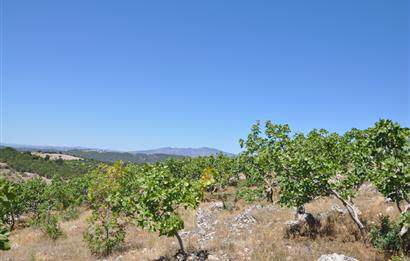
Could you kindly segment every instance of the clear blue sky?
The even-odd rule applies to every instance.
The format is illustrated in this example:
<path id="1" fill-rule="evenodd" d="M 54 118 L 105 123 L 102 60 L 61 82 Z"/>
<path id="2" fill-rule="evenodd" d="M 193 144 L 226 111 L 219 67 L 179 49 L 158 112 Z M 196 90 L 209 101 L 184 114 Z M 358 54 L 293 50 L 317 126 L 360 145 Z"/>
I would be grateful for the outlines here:
<path id="1" fill-rule="evenodd" d="M 410 122 L 409 51 L 409 0 L 356 0 L 242 1 L 238 0 L 180 1 L 157 0 L 137 1 L 37 1 L 3 0 L 2 118 L 2 142 L 18 144 L 84 146 L 124 150 L 146 149 L 166 146 L 189 147 L 209 146 L 232 152 L 239 152 L 238 138 L 246 137 L 252 124 L 258 119 L 290 124 L 293 130 L 302 131 L 323 127 L 332 131 L 343 132 L 353 127 L 366 128 L 380 118 L 389 118 L 408 127 Z"/>

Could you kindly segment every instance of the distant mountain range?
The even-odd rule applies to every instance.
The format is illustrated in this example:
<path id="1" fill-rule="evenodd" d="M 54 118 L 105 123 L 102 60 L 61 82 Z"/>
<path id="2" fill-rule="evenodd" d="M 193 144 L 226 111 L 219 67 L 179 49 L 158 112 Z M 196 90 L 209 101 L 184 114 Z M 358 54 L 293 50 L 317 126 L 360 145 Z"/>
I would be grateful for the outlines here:
<path id="1" fill-rule="evenodd" d="M 234 154 L 229 153 L 213 148 L 204 147 L 198 148 L 183 148 L 163 147 L 165 148 L 161 148 L 149 150 L 143 150 L 131 152 L 132 153 L 139 153 L 151 155 L 156 154 L 162 154 L 175 155 L 191 157 L 206 156 L 221 154 L 223 154 L 229 156 L 234 156 Z"/>
<path id="2" fill-rule="evenodd" d="M 12 147 L 20 151 L 32 151 L 55 152 L 62 152 L 62 153 L 88 159 L 92 159 L 107 162 L 113 162 L 117 160 L 121 160 L 125 162 L 144 163 L 151 163 L 160 162 L 171 158 L 207 156 L 221 154 L 229 156 L 234 156 L 234 154 L 228 153 L 217 149 L 205 147 L 197 148 L 180 148 L 166 147 L 157 149 L 136 151 L 129 152 L 109 150 L 95 148 L 77 147 L 53 146 L 22 145 L 18 144 L 6 144 L 2 143 L 0 147 Z"/>
<path id="3" fill-rule="evenodd" d="M 17 149 L 15 150 L 24 151 L 42 151 L 57 152 L 61 151 L 62 152 L 70 150 L 99 150 L 97 149 L 89 148 L 77 146 L 73 147 L 65 146 L 58 146 L 28 145 L 16 144 L 4 143 L 0 143 L 0 148 L 3 147 L 11 147 Z"/>

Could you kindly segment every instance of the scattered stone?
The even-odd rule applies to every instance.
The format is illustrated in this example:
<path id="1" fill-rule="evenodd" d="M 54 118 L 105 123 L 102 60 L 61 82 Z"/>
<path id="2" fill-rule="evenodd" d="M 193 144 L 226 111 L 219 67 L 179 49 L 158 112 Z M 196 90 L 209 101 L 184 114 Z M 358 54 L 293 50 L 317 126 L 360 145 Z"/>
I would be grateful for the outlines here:
<path id="1" fill-rule="evenodd" d="M 208 260 L 209 260 L 213 261 L 212 260 L 216 261 L 220 259 L 216 256 L 214 255 L 208 255 Z"/>
<path id="2" fill-rule="evenodd" d="M 399 234 L 400 237 L 402 237 L 409 231 L 409 227 L 405 226 L 403 226 L 400 231 Z"/>
<path id="3" fill-rule="evenodd" d="M 79 229 L 80 228 L 76 225 L 74 225 L 70 227 L 69 230 L 70 231 L 74 231 Z"/>
<path id="4" fill-rule="evenodd" d="M 316 261 L 358 261 L 357 259 L 343 255 L 338 255 L 340 254 L 332 253 L 334 254 L 323 255 Z"/>
<path id="5" fill-rule="evenodd" d="M 212 202 L 210 205 L 210 209 L 213 210 L 219 210 L 224 209 L 224 203 L 221 201 L 215 201 L 217 202 Z"/>
<path id="6" fill-rule="evenodd" d="M 207 260 L 209 255 L 208 251 L 204 250 L 199 250 L 186 253 L 182 252 L 184 251 L 179 250 L 174 256 L 176 260 L 181 261 L 186 261 L 190 260 L 197 261 L 203 261 Z M 162 260 L 157 260 L 160 261 L 166 261 L 170 259 L 164 259 Z"/>
<path id="7" fill-rule="evenodd" d="M 304 222 L 300 220 L 288 220 L 290 221 L 286 221 L 285 224 L 285 225 L 290 226 L 294 226 L 299 225 Z"/>
<path id="8" fill-rule="evenodd" d="M 13 244 L 12 242 L 11 249 L 16 250 L 19 248 L 19 244 L 15 242 Z"/>
<path id="9" fill-rule="evenodd" d="M 197 213 L 197 233 L 199 236 L 199 241 L 201 242 L 213 239 L 213 234 L 217 233 L 216 232 L 216 226 L 218 223 L 218 221 L 215 215 L 211 212 L 206 211 L 202 208 L 198 208 Z"/>
<path id="10" fill-rule="evenodd" d="M 390 198 L 385 198 L 384 201 L 386 203 L 391 203 L 394 201 Z"/>
<path id="11" fill-rule="evenodd" d="M 318 232 L 318 229 L 320 224 L 320 220 L 319 218 L 315 218 L 311 213 L 305 212 L 305 209 L 303 207 L 299 207 L 296 212 L 295 219 L 295 220 L 288 221 L 285 223 L 287 226 L 285 232 L 287 237 L 289 238 L 299 236 L 307 236 L 311 238 L 315 238 Z"/>
<path id="12" fill-rule="evenodd" d="M 123 261 L 123 256 L 121 255 L 119 256 L 114 260 L 117 261 Z"/>
<path id="13" fill-rule="evenodd" d="M 345 209 L 341 208 L 336 204 L 333 204 L 331 207 L 331 211 L 333 211 L 343 215 L 347 214 L 349 212 Z"/>
<path id="14" fill-rule="evenodd" d="M 231 186 L 236 186 L 238 183 L 238 178 L 235 176 L 231 177 L 230 177 L 228 181 L 228 184 Z"/>
<path id="15" fill-rule="evenodd" d="M 251 226 L 257 223 L 256 219 L 251 215 L 251 211 L 255 208 L 257 207 L 253 206 L 245 210 L 240 214 L 232 218 L 226 220 L 225 223 L 229 230 L 233 232 L 239 232 L 242 230 L 248 230 L 248 232 L 251 232 L 250 229 Z"/>
<path id="16" fill-rule="evenodd" d="M 184 239 L 188 238 L 190 236 L 191 232 L 192 231 L 182 231 L 178 232 L 181 238 Z"/>
<path id="17" fill-rule="evenodd" d="M 259 204 L 256 205 L 252 208 L 256 209 L 260 209 L 264 207 L 263 206 Z"/>

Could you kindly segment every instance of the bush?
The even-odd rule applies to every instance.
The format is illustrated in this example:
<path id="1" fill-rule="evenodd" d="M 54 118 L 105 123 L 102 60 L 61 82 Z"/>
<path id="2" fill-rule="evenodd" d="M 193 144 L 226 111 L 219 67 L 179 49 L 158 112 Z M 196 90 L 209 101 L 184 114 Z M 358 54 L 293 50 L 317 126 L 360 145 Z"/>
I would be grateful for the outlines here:
<path id="1" fill-rule="evenodd" d="M 0 222 L 0 250 L 9 250 L 10 248 L 10 243 L 8 238 L 9 234 L 9 232 L 4 225 Z"/>
<path id="2" fill-rule="evenodd" d="M 405 254 L 410 254 L 410 237 L 408 233 L 402 237 L 398 237 L 401 229 L 401 222 L 392 222 L 388 216 L 380 216 L 380 225 L 374 226 L 372 229 L 370 234 L 373 245 L 378 248 L 384 250 L 386 254 L 390 255 L 397 254 L 401 252 Z"/>
<path id="3" fill-rule="evenodd" d="M 253 188 L 252 187 L 240 186 L 236 192 L 236 193 L 235 197 L 237 201 L 239 199 L 243 199 L 248 203 L 250 203 L 263 197 L 263 188 L 259 187 Z"/>
<path id="4" fill-rule="evenodd" d="M 40 208 L 39 214 L 35 218 L 33 221 L 34 225 L 36 226 L 47 235 L 50 239 L 55 240 L 63 234 L 61 228 L 59 224 L 58 216 L 54 215 L 54 213 L 52 213 L 51 208 L 46 206 L 47 205 L 42 205 Z"/>
<path id="5" fill-rule="evenodd" d="M 107 256 L 117 247 L 124 241 L 126 232 L 125 229 L 125 225 L 120 223 L 118 217 L 114 214 L 112 215 L 107 215 L 108 219 L 100 219 L 99 215 L 95 214 L 88 220 L 89 224 L 87 229 L 84 234 L 84 238 L 91 252 L 98 255 Z"/>
<path id="6" fill-rule="evenodd" d="M 119 161 L 112 166 L 104 165 L 90 173 L 91 182 L 88 191 L 88 201 L 93 214 L 88 220 L 88 227 L 84 234 L 84 239 L 93 254 L 107 256 L 118 246 L 124 241 L 125 235 L 125 224 L 122 224 L 120 220 L 120 214 L 118 211 L 120 201 L 118 195 L 121 189 L 119 181 L 123 175 L 123 164 Z"/>
<path id="7" fill-rule="evenodd" d="M 80 213 L 78 207 L 70 206 L 72 207 L 67 208 L 66 210 L 62 211 L 61 216 L 62 220 L 67 221 L 74 220 L 78 219 Z"/>

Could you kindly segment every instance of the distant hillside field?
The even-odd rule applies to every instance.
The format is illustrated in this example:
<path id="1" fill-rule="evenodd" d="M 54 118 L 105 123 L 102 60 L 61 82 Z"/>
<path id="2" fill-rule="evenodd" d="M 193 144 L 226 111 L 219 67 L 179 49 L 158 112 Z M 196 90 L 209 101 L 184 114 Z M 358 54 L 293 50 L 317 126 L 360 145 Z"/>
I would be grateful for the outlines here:
<path id="1" fill-rule="evenodd" d="M 57 153 L 36 152 L 35 152 L 31 152 L 31 154 L 45 159 L 53 160 L 57 160 L 61 159 L 66 161 L 69 160 L 81 160 L 81 158 L 70 155 Z"/>
<path id="2" fill-rule="evenodd" d="M 126 163 L 128 162 L 137 163 L 155 163 L 164 161 L 168 159 L 174 158 L 178 158 L 183 157 L 177 155 L 159 154 L 153 154 L 147 155 L 149 154 L 136 153 L 136 154 L 125 152 L 98 151 L 92 150 L 71 150 L 64 153 L 74 156 L 79 157 L 86 159 L 91 159 L 106 162 L 114 162 L 118 160 L 121 160 Z"/>

